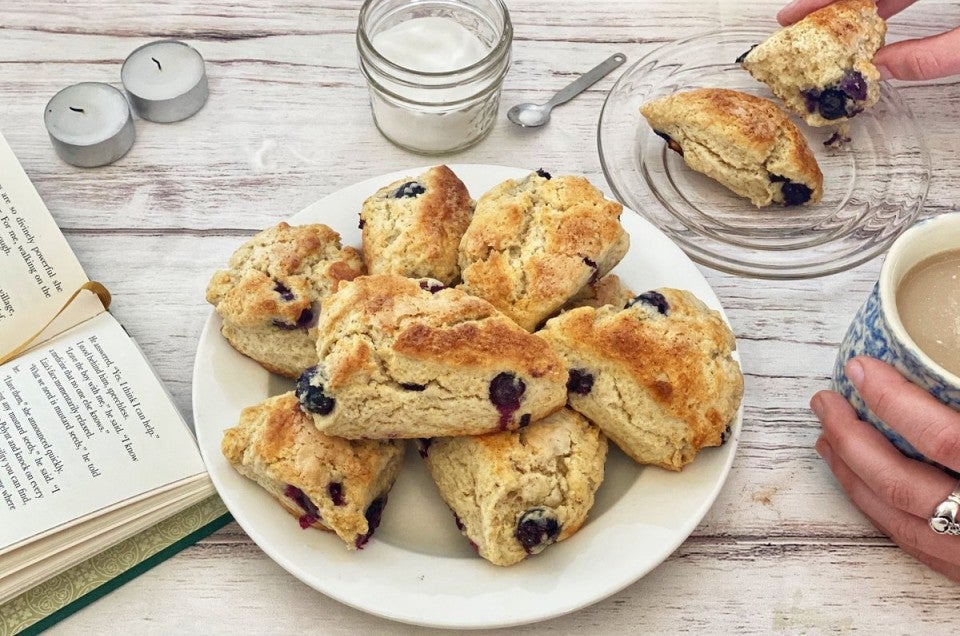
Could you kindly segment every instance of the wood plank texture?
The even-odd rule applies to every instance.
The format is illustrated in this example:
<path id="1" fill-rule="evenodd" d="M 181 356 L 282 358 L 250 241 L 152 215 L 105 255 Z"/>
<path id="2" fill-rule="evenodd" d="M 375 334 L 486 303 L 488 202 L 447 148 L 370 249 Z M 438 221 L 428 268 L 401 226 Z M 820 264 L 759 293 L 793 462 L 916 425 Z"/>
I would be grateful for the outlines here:
<path id="1" fill-rule="evenodd" d="M 206 281 L 244 237 L 347 185 L 382 173 L 436 162 L 391 146 L 374 128 L 353 42 L 360 0 L 156 0 L 0 1 L 0 126 L 92 278 L 103 281 L 115 296 L 114 313 L 146 351 L 183 412 L 190 418 L 192 365 L 200 330 L 211 309 L 202 301 Z M 746 379 L 745 419 L 735 466 L 716 503 L 692 536 L 662 566 L 616 595 L 568 616 L 510 631 L 521 633 L 815 633 L 861 631 L 944 634 L 955 627 L 960 588 L 917 563 L 886 540 L 847 501 L 812 448 L 820 428 L 806 405 L 813 392 L 826 386 L 836 350 L 848 324 L 878 277 L 879 258 L 846 272 L 815 280 L 778 282 L 742 278 L 703 268 L 736 331 Z M 723 27 L 773 26 L 779 2 L 730 0 L 555 0 L 535 2 L 507 0 L 515 27 L 514 53 L 495 130 L 481 144 L 444 161 L 538 167 L 583 174 L 606 189 L 595 141 L 598 115 L 617 72 L 556 112 L 547 128 L 522 131 L 503 117 L 509 104 L 544 100 L 576 75 L 618 50 L 632 63 L 664 42 Z M 421 633 L 425 631 L 369 616 L 316 593 L 270 561 L 234 523 L 56 626 L 52 633 Z M 57 160 L 41 122 L 43 106 L 58 89 L 81 80 L 119 84 L 120 63 L 138 45 L 163 36 L 188 40 L 206 56 L 211 96 L 203 111 L 182 123 L 163 125 L 137 120 L 137 143 L 128 155 L 111 166 L 85 171 Z M 956 210 L 960 195 L 959 135 L 960 83 L 941 81 L 896 85 L 921 125 L 933 170 L 924 215 Z M 923 0 L 890 22 L 889 41 L 929 35 L 960 22 L 960 4 L 951 0 Z"/>

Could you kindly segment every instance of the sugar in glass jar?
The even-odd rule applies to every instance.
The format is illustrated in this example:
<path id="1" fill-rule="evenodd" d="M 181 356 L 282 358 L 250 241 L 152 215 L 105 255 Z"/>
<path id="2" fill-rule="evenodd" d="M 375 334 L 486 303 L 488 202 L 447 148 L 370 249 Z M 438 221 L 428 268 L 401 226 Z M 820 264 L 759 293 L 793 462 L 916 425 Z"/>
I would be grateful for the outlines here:
<path id="1" fill-rule="evenodd" d="M 398 146 L 424 154 L 441 154 L 461 150 L 478 142 L 490 131 L 497 114 L 501 86 L 510 64 L 513 30 L 508 11 L 502 0 L 365 0 L 360 11 L 357 33 L 359 65 L 368 82 L 373 119 L 382 134 Z"/>

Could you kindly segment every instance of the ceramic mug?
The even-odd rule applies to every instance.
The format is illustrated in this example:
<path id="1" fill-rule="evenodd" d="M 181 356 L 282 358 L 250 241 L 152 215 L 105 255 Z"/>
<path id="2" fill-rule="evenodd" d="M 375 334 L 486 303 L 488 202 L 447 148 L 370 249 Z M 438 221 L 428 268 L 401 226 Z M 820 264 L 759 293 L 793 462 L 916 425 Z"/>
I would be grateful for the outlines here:
<path id="1" fill-rule="evenodd" d="M 841 344 L 833 371 L 833 389 L 845 397 L 855 409 L 861 419 L 874 425 L 902 452 L 910 457 L 927 461 L 914 447 L 895 431 L 891 429 L 866 407 L 862 399 L 845 374 L 844 367 L 847 361 L 854 356 L 865 355 L 887 362 L 913 383 L 923 388 L 940 401 L 960 411 L 960 378 L 939 366 L 916 345 L 907 333 L 898 314 L 895 300 L 898 285 L 911 268 L 922 261 L 944 251 L 960 249 L 960 213 L 948 213 L 920 222 L 902 234 L 891 246 L 881 269 L 878 281 L 864 304 L 854 318 Z"/>

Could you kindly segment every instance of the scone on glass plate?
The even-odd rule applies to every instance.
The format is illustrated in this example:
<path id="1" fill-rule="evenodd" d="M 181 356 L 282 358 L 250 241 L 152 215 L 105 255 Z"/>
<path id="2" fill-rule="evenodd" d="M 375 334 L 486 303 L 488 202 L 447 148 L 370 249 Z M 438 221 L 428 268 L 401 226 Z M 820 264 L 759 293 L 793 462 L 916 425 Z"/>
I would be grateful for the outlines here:
<path id="1" fill-rule="evenodd" d="M 693 459 L 703 447 L 720 446 L 739 407 L 743 390 L 743 380 L 739 365 L 732 357 L 736 340 L 718 312 L 710 309 L 688 291 L 661 287 L 641 294 L 621 309 L 613 306 L 575 308 L 550 320 L 540 333 L 558 351 L 568 369 L 568 405 L 595 423 L 617 446 L 637 462 L 678 471 Z"/>
<path id="2" fill-rule="evenodd" d="M 553 543 L 569 538 L 584 524 L 604 475 L 607 441 L 598 428 L 573 411 L 565 409 L 516 431 L 468 437 L 442 438 L 422 441 L 421 452 L 443 499 L 454 513 L 456 524 L 482 557 L 497 565 L 511 565 L 541 552 Z"/>
<path id="3" fill-rule="evenodd" d="M 400 470 L 404 452 L 403 443 L 395 441 L 349 440 L 327 436 L 317 430 L 309 416 L 303 413 L 292 391 L 244 409 L 236 426 L 225 431 L 221 446 L 223 454 L 239 473 L 255 481 L 276 499 L 287 512 L 297 518 L 302 529 L 310 527 L 334 531 L 345 543 L 348 549 L 362 548 L 376 530 L 390 490 Z"/>
<path id="4" fill-rule="evenodd" d="M 718 88 L 703 88 L 675 93 L 649 102 L 641 106 L 640 111 L 656 134 L 664 139 L 670 149 L 682 155 L 687 166 L 714 179 L 738 195 L 747 198 L 758 207 L 776 203 L 791 205 L 818 202 L 822 195 L 823 176 L 803 134 L 779 107 L 769 100 L 733 90 Z"/>
<path id="5" fill-rule="evenodd" d="M 874 55 L 884 44 L 886 24 L 878 14 L 874 0 L 838 0 L 808 15 L 794 24 L 781 29 L 736 60 L 756 79 L 768 85 L 774 94 L 811 126 L 826 126 L 841 123 L 872 106 L 878 101 L 880 93 L 880 75 L 873 62 Z"/>
<path id="6" fill-rule="evenodd" d="M 582 176 L 552 176 L 541 170 L 523 179 L 505 181 L 481 196 L 477 203 L 473 218 L 461 242 L 459 259 L 463 281 L 460 287 L 469 293 L 487 300 L 525 329 L 532 332 L 565 304 L 586 285 L 604 275 L 622 259 L 629 247 L 629 238 L 619 221 L 623 206 L 608 199 Z"/>
<path id="7" fill-rule="evenodd" d="M 451 169 L 441 164 L 414 178 L 403 179 L 387 185 L 365 200 L 360 213 L 363 257 L 369 272 L 373 274 L 395 274 L 416 278 L 433 278 L 449 286 L 459 278 L 458 250 L 461 239 L 472 217 L 474 204 L 466 187 Z"/>
<path id="8" fill-rule="evenodd" d="M 206 297 L 223 320 L 221 331 L 226 340 L 237 350 L 270 371 L 296 379 L 304 369 L 316 364 L 316 323 L 324 301 L 340 284 L 364 273 L 364 267 L 359 252 L 351 247 L 341 247 L 340 235 L 324 224 L 294 225 L 282 223 L 257 233 L 237 249 L 229 259 L 227 268 L 216 272 L 207 286 Z"/>
<path id="9" fill-rule="evenodd" d="M 393 275 L 364 276 L 344 285 L 327 302 L 319 320 L 317 347 L 319 363 L 300 376 L 296 390 L 303 409 L 312 414 L 317 427 L 327 434 L 351 438 L 418 438 L 477 434 L 514 429 L 542 418 L 562 407 L 566 399 L 564 365 L 546 342 L 516 325 L 488 302 L 428 279 L 419 280 Z"/>

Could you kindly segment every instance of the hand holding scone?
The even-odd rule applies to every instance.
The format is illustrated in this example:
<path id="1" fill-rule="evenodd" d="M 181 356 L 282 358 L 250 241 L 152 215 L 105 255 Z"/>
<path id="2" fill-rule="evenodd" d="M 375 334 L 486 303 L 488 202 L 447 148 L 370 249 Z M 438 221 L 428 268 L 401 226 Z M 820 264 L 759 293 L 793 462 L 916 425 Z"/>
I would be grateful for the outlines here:
<path id="1" fill-rule="evenodd" d="M 874 62 L 884 79 L 894 78 L 902 80 L 926 80 L 960 74 L 960 27 L 939 34 L 923 38 L 902 41 L 882 47 L 877 52 L 874 58 Z M 786 26 L 794 23 L 814 11 L 831 4 L 831 0 L 794 0 L 778 13 L 777 18 L 780 24 Z M 913 4 L 916 0 L 878 0 L 877 5 L 877 12 L 884 20 Z"/>
<path id="2" fill-rule="evenodd" d="M 843 123 L 876 104 L 880 96 L 879 82 L 880 74 L 874 63 L 874 56 L 884 43 L 886 25 L 873 0 L 839 0 L 811 13 L 798 22 L 783 28 L 742 54 L 736 61 L 756 79 L 768 85 L 771 91 L 810 126 L 829 126 Z"/>

